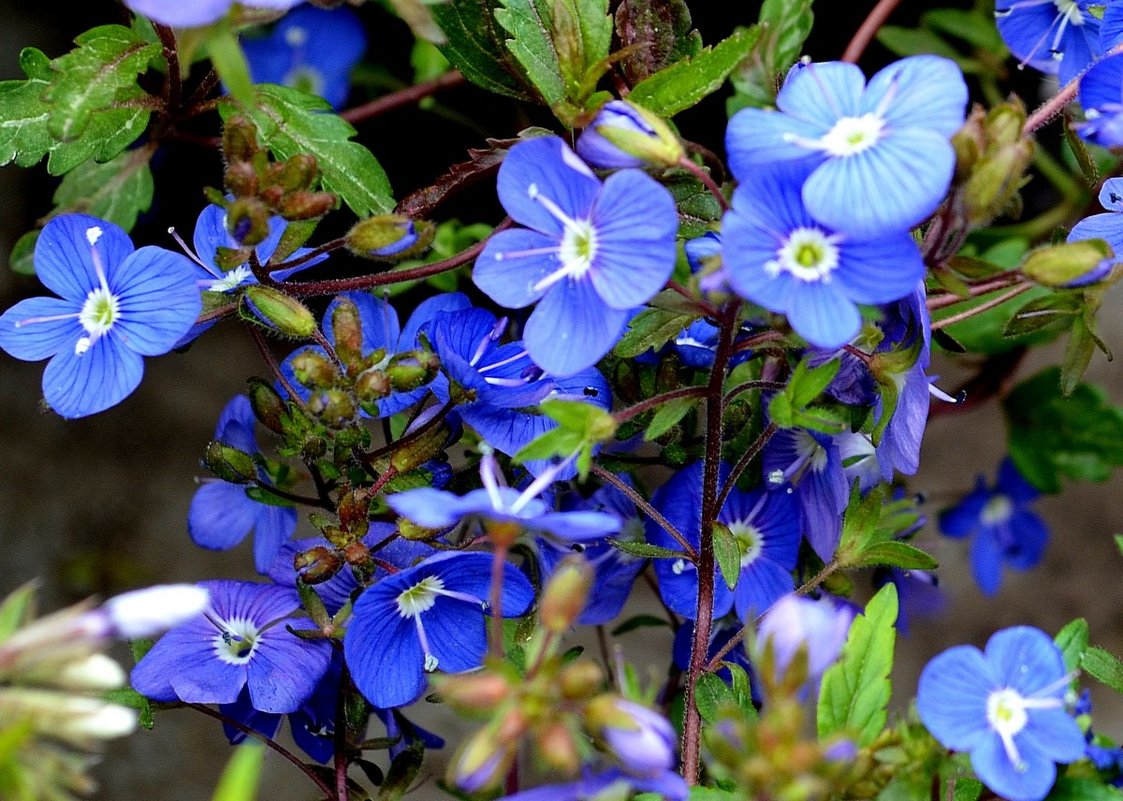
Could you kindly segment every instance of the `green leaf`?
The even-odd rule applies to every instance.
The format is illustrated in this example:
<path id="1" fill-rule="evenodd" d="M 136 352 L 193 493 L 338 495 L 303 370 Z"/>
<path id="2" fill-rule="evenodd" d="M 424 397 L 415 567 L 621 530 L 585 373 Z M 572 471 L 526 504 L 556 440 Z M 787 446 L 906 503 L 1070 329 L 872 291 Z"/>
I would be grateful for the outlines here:
<path id="1" fill-rule="evenodd" d="M 1114 467 L 1123 464 L 1123 410 L 1110 404 L 1102 390 L 1087 383 L 1077 384 L 1067 399 L 1062 393 L 1060 368 L 1052 367 L 1019 384 L 1005 399 L 1004 404 L 1008 427 L 1008 450 L 1017 468 L 1029 482 L 1043 492 L 1056 493 L 1061 489 L 1061 476 L 1076 480 L 1103 481 L 1110 477 Z"/>
<path id="2" fill-rule="evenodd" d="M 36 48 L 25 48 L 20 55 L 20 64 L 28 80 L 11 80 L 0 82 L 0 164 L 6 164 L 14 161 L 19 167 L 29 167 L 37 163 L 49 150 L 55 140 L 47 131 L 47 122 L 51 108 L 42 98 L 52 76 L 49 58 Z"/>
<path id="3" fill-rule="evenodd" d="M 1086 313 L 1075 319 L 1065 350 L 1061 365 L 1060 385 L 1062 396 L 1070 397 L 1086 372 L 1099 340 L 1093 329 L 1094 317 Z"/>
<path id="4" fill-rule="evenodd" d="M 734 699 L 748 720 L 757 720 L 758 714 L 753 702 L 750 679 L 745 669 L 740 665 L 734 662 L 724 662 L 725 669 L 729 671 L 732 678 L 732 691 Z"/>
<path id="5" fill-rule="evenodd" d="M 637 84 L 629 95 L 629 99 L 661 117 L 670 117 L 695 105 L 702 99 L 720 88 L 726 79 L 749 54 L 761 35 L 761 27 L 754 26 L 737 30 L 729 37 L 711 48 L 705 48 L 695 56 L 684 59 L 654 74 Z"/>
<path id="6" fill-rule="evenodd" d="M 954 788 L 953 801 L 977 801 L 985 788 L 982 782 L 967 776 L 958 776 L 955 781 Z"/>
<path id="7" fill-rule="evenodd" d="M 717 788 L 697 786 L 690 788 L 689 801 L 737 801 L 743 797 L 734 792 Z M 664 796 L 654 796 L 653 801 L 657 801 L 666 797 Z M 636 800 L 639 801 L 639 795 Z"/>
<path id="8" fill-rule="evenodd" d="M 147 70 L 151 63 L 162 54 L 161 45 L 147 41 L 131 29 L 120 25 L 105 25 L 87 31 L 75 38 L 78 48 L 52 62 L 53 77 L 43 96 L 51 106 L 48 121 L 48 131 L 56 140 L 64 142 L 76 139 L 84 133 L 96 114 L 107 112 L 112 105 L 145 99 L 148 95 L 135 84 L 137 75 Z"/>
<path id="9" fill-rule="evenodd" d="M 715 522 L 712 527 L 712 536 L 715 556 L 722 578 L 730 590 L 734 589 L 740 576 L 741 566 L 741 554 L 739 542 L 730 529 L 722 523 Z"/>
<path id="10" fill-rule="evenodd" d="M 263 745 L 251 741 L 238 746 L 234 750 L 223 772 L 211 801 L 251 801 L 256 797 L 262 771 L 265 750 Z"/>
<path id="11" fill-rule="evenodd" d="M 608 538 L 608 542 L 614 547 L 627 554 L 643 558 L 654 558 L 681 559 L 687 556 L 683 552 L 633 540 L 625 540 Z"/>
<path id="12" fill-rule="evenodd" d="M 623 0 L 616 11 L 615 26 L 620 45 L 618 52 L 633 48 L 617 62 L 629 85 L 633 85 L 677 61 L 697 53 L 702 47 L 700 35 L 693 27 L 689 6 L 685 0 Z"/>
<path id="13" fill-rule="evenodd" d="M 1095 646 L 1091 646 L 1086 650 L 1081 661 L 1081 668 L 1092 677 L 1119 693 L 1123 693 L 1123 665 L 1117 657 L 1105 649 Z"/>
<path id="14" fill-rule="evenodd" d="M 611 635 L 618 636 L 641 628 L 656 627 L 666 627 L 670 625 L 666 620 L 652 615 L 641 614 L 629 618 L 612 630 Z"/>
<path id="15" fill-rule="evenodd" d="M 969 11 L 953 8 L 942 8 L 926 11 L 921 16 L 921 21 L 924 26 L 959 39 L 977 48 L 988 51 L 996 56 L 1005 51 L 1005 46 L 1002 39 L 993 23 L 993 17 L 984 13 L 977 7 Z"/>
<path id="16" fill-rule="evenodd" d="M 1074 317 L 1082 311 L 1084 305 L 1081 295 L 1073 293 L 1055 293 L 1032 299 L 1023 305 L 1006 324 L 1003 333 L 1004 337 L 1015 337 L 1042 331 L 1065 331 L 1073 325 Z"/>
<path id="17" fill-rule="evenodd" d="M 30 619 L 33 601 L 36 588 L 35 582 L 27 582 L 8 594 L 0 604 L 0 642 L 4 641 L 18 628 Z"/>
<path id="18" fill-rule="evenodd" d="M 653 441 L 667 432 L 692 410 L 699 400 L 695 398 L 679 398 L 663 404 L 654 414 L 644 433 L 644 441 Z"/>
<path id="19" fill-rule="evenodd" d="M 1077 618 L 1062 628 L 1055 638 L 1055 643 L 1062 653 L 1066 670 L 1073 671 L 1079 668 L 1081 661 L 1089 646 L 1089 624 L 1084 618 Z"/>
<path id="20" fill-rule="evenodd" d="M 231 102 L 220 103 L 220 111 L 225 121 L 241 108 L 256 125 L 263 142 L 280 161 L 301 153 L 315 156 L 321 175 L 323 189 L 338 194 L 358 218 L 389 213 L 395 205 L 388 179 L 379 162 L 366 147 L 349 139 L 357 133 L 350 124 L 330 111 L 330 105 L 321 98 L 289 87 L 264 83 L 255 88 L 256 104 L 244 109 Z"/>
<path id="21" fill-rule="evenodd" d="M 797 366 L 784 390 L 774 395 L 769 404 L 770 420 L 782 428 L 803 427 L 835 433 L 843 429 L 843 424 L 834 418 L 826 408 L 810 409 L 811 405 L 822 393 L 837 373 L 840 366 L 839 359 L 833 359 L 821 365 L 810 368 L 808 359 L 801 361 Z"/>
<path id="22" fill-rule="evenodd" d="M 862 550 L 858 562 L 849 564 L 854 567 L 892 566 L 904 569 L 927 570 L 933 570 L 938 567 L 938 562 L 928 553 L 910 544 L 897 541 L 888 541 L 874 544 Z"/>
<path id="23" fill-rule="evenodd" d="M 898 600 L 895 586 L 889 582 L 870 601 L 864 613 L 853 621 L 839 661 L 824 672 L 817 711 L 817 729 L 820 739 L 845 731 L 855 736 L 858 746 L 869 746 L 885 727 L 891 690 L 889 675 L 892 667 L 896 631 L 894 626 L 898 611 Z"/>
<path id="24" fill-rule="evenodd" d="M 975 59 L 966 58 L 936 33 L 925 28 L 908 28 L 896 26 L 884 26 L 877 32 L 877 41 L 898 56 L 907 56 L 921 54 L 935 54 L 955 61 L 966 74 L 977 73 L 982 70 L 981 64 Z"/>
<path id="25" fill-rule="evenodd" d="M 520 100 L 535 101 L 540 100 L 504 43 L 506 38 L 493 13 L 500 5 L 499 0 L 459 0 L 431 6 L 429 10 L 448 39 L 440 48 L 450 62 L 471 82 L 491 92 Z"/>
<path id="26" fill-rule="evenodd" d="M 496 9 L 495 18 L 511 37 L 504 42 L 507 48 L 522 67 L 530 82 L 546 102 L 552 107 L 561 104 L 566 98 L 566 82 L 562 72 L 560 55 L 551 36 L 551 10 L 548 0 L 500 0 L 501 7 Z"/>
<path id="27" fill-rule="evenodd" d="M 404 796 L 419 773 L 423 761 L 424 749 L 420 744 L 416 744 L 399 753 L 393 760 L 387 772 L 385 780 L 379 790 L 378 801 L 396 801 Z"/>
<path id="28" fill-rule="evenodd" d="M 749 107 L 759 108 L 773 105 L 781 77 L 799 56 L 813 23 L 812 0 L 764 0 L 758 19 L 763 33 L 749 55 L 730 78 L 736 93 L 727 103 L 727 112 L 729 116 L 742 108 Z"/>
<path id="29" fill-rule="evenodd" d="M 142 728 L 151 731 L 154 727 L 154 710 L 149 699 L 131 688 L 126 687 L 107 691 L 104 695 L 105 700 L 135 709 L 139 712 L 138 721 Z"/>
<path id="30" fill-rule="evenodd" d="M 630 321 L 628 329 L 612 351 L 614 355 L 623 359 L 632 359 L 650 350 L 660 348 L 686 328 L 697 318 L 693 315 L 659 308 L 646 308 Z"/>
<path id="31" fill-rule="evenodd" d="M 206 44 L 207 54 L 227 91 L 230 96 L 243 105 L 250 106 L 254 104 L 254 82 L 251 76 L 250 69 L 237 34 L 233 27 L 224 19 L 210 29 Z"/>
<path id="32" fill-rule="evenodd" d="M 678 171 L 661 181 L 674 197 L 679 217 L 679 236 L 688 239 L 699 237 L 713 230 L 714 224 L 721 219 L 723 211 L 717 200 L 699 180 L 685 171 Z"/>
<path id="33" fill-rule="evenodd" d="M 1110 785 L 1105 784 L 1102 779 L 1079 776 L 1065 776 L 1059 778 L 1047 797 L 1047 801 L 1123 801 L 1123 791 Z"/>
<path id="34" fill-rule="evenodd" d="M 127 231 L 131 230 L 138 216 L 149 209 L 153 200 L 154 185 L 150 164 L 155 147 L 143 147 L 125 152 L 102 164 L 89 160 L 66 174 L 53 196 L 55 207 L 50 216 L 66 213 L 81 212 L 115 223 Z"/>
<path id="35" fill-rule="evenodd" d="M 705 673 L 698 680 L 695 691 L 696 704 L 700 715 L 705 722 L 711 724 L 716 722 L 722 709 L 731 706 L 737 706 L 736 700 L 731 689 L 720 677 L 712 673 Z"/>

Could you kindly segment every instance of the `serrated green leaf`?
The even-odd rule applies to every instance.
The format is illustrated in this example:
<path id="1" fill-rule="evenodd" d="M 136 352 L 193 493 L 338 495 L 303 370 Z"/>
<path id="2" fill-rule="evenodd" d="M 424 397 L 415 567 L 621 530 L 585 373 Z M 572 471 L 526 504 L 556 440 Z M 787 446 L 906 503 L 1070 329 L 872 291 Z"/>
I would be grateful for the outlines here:
<path id="1" fill-rule="evenodd" d="M 21 167 L 29 167 L 37 163 L 48 151 L 54 140 L 47 131 L 47 122 L 51 108 L 42 97 L 49 84 L 51 73 L 47 56 L 35 48 L 26 48 L 20 55 L 21 67 L 27 76 L 27 80 L 11 80 L 0 82 L 0 165 L 14 162 Z"/>
<path id="2" fill-rule="evenodd" d="M 555 456 L 567 457 L 577 451 L 581 446 L 583 439 L 580 433 L 562 428 L 556 428 L 541 435 L 520 449 L 512 458 L 520 464 L 529 461 L 549 459 Z"/>
<path id="3" fill-rule="evenodd" d="M 233 752 L 222 774 L 211 801 L 251 801 L 256 798 L 264 762 L 264 746 L 254 741 L 249 741 L 234 748 Z"/>
<path id="4" fill-rule="evenodd" d="M 50 216 L 64 213 L 81 212 L 115 223 L 127 231 L 131 230 L 139 214 L 150 209 L 155 187 L 149 162 L 156 149 L 150 147 L 144 147 L 122 153 L 104 164 L 88 161 L 66 174 L 53 196 L 55 207 Z"/>
<path id="5" fill-rule="evenodd" d="M 748 720 L 754 720 L 758 717 L 756 708 L 753 703 L 750 678 L 745 669 L 740 665 L 734 662 L 725 662 L 725 669 L 729 671 L 732 681 L 732 692 L 734 699 Z"/>
<path id="6" fill-rule="evenodd" d="M 812 0 L 764 0 L 758 18 L 763 33 L 749 55 L 730 78 L 736 93 L 727 103 L 727 115 L 731 116 L 741 108 L 750 107 L 762 108 L 773 104 L 781 77 L 796 60 L 813 25 Z"/>
<path id="7" fill-rule="evenodd" d="M 1084 618 L 1077 618 L 1062 628 L 1055 638 L 1055 643 L 1062 653 L 1066 670 L 1073 671 L 1078 669 L 1082 659 L 1089 646 L 1089 624 Z"/>
<path id="8" fill-rule="evenodd" d="M 710 48 L 705 48 L 695 56 L 684 59 L 652 75 L 633 87 L 628 99 L 662 117 L 670 117 L 697 104 L 700 100 L 720 88 L 728 77 L 749 54 L 761 35 L 760 26 L 738 29 L 728 38 Z"/>
<path id="9" fill-rule="evenodd" d="M 854 736 L 859 746 L 869 746 L 885 727 L 891 690 L 889 675 L 892 668 L 896 631 L 895 626 L 898 610 L 898 600 L 895 585 L 888 583 L 870 600 L 864 613 L 853 620 L 840 660 L 823 674 L 817 711 L 817 730 L 821 739 L 844 731 Z"/>
<path id="10" fill-rule="evenodd" d="M 1117 657 L 1105 649 L 1095 646 L 1090 646 L 1085 652 L 1081 660 L 1081 668 L 1089 675 L 1119 693 L 1123 693 L 1123 665 Z"/>
<path id="11" fill-rule="evenodd" d="M 501 6 L 499 0 L 460 0 L 432 6 L 428 9 L 448 39 L 440 48 L 448 59 L 469 81 L 491 92 L 520 100 L 535 101 L 539 98 L 504 43 L 506 35 L 494 16 L 494 11 Z"/>
<path id="12" fill-rule="evenodd" d="M 958 776 L 955 781 L 953 797 L 953 801 L 977 801 L 985 788 L 981 782 L 968 776 Z M 947 781 L 944 786 L 947 787 Z"/>
<path id="13" fill-rule="evenodd" d="M 919 570 L 935 570 L 938 566 L 938 562 L 928 553 L 907 543 L 896 541 L 887 541 L 869 546 L 861 552 L 858 563 L 852 566 L 859 567 L 887 566 Z"/>
<path id="14" fill-rule="evenodd" d="M 330 105 L 321 98 L 293 88 L 271 84 L 262 84 L 255 87 L 256 105 L 244 109 L 231 102 L 220 103 L 220 112 L 225 120 L 240 110 L 252 119 L 264 144 L 281 160 L 303 153 L 316 156 L 323 189 L 338 194 L 343 202 L 359 217 L 390 213 L 395 205 L 388 179 L 379 162 L 367 148 L 350 139 L 357 132 L 350 124 L 330 111 Z"/>
<path id="15" fill-rule="evenodd" d="M 137 75 L 146 71 L 152 62 L 163 54 L 161 47 L 144 39 L 130 28 L 118 25 L 105 25 L 86 31 L 74 40 L 80 47 L 52 61 L 52 79 L 43 96 L 50 105 L 47 127 L 52 137 L 61 142 L 74 140 L 83 135 L 95 115 L 109 110 L 111 106 L 144 99 L 148 96 L 136 84 Z"/>
<path id="16" fill-rule="evenodd" d="M 644 432 L 644 441 L 653 441 L 667 432 L 692 410 L 699 400 L 692 398 L 680 398 L 667 402 L 658 408 Z"/>
<path id="17" fill-rule="evenodd" d="M 614 355 L 623 359 L 632 359 L 652 349 L 657 350 L 676 336 L 696 319 L 693 315 L 657 308 L 647 308 L 632 319 L 626 332 L 613 350 Z"/>
<path id="18" fill-rule="evenodd" d="M 530 82 L 546 102 L 552 107 L 561 103 L 566 97 L 566 83 L 561 69 L 560 56 L 551 35 L 551 24 L 550 5 L 548 0 L 500 0 L 501 7 L 496 9 L 494 13 L 496 19 L 510 37 L 505 40 L 506 47 L 522 67 Z"/>
<path id="19" fill-rule="evenodd" d="M 1114 467 L 1123 464 L 1123 410 L 1110 404 L 1102 390 L 1086 382 L 1076 385 L 1067 399 L 1062 393 L 1060 368 L 1052 367 L 1019 384 L 1005 399 L 1004 405 L 1008 426 L 1008 450 L 1017 468 L 1028 481 L 1044 493 L 1056 493 L 1061 489 L 1061 476 L 1077 480 L 1102 481 L 1110 477 Z"/>
<path id="20" fill-rule="evenodd" d="M 741 556 L 740 545 L 736 537 L 728 527 L 715 521 L 712 528 L 712 535 L 715 557 L 722 577 L 725 583 L 730 590 L 734 589 L 740 576 L 741 566 Z"/>
<path id="21" fill-rule="evenodd" d="M 696 238 L 712 231 L 715 223 L 721 219 L 723 211 L 716 198 L 697 178 L 685 172 L 678 172 L 663 180 L 664 185 L 674 197 L 679 217 L 679 236 L 688 239 Z"/>
<path id="22" fill-rule="evenodd" d="M 718 720 L 720 711 L 726 707 L 737 705 L 732 691 L 726 683 L 716 675 L 711 673 L 704 673 L 698 680 L 695 690 L 695 699 L 697 708 L 702 719 L 707 723 L 712 724 Z"/>
<path id="23" fill-rule="evenodd" d="M 630 555 L 645 558 L 681 559 L 687 556 L 683 552 L 633 540 L 623 540 L 609 538 L 608 542 L 614 547 L 621 551 Z"/>
<path id="24" fill-rule="evenodd" d="M 656 627 L 666 627 L 670 624 L 664 619 L 651 615 L 641 614 L 629 618 L 623 622 L 611 631 L 612 636 L 619 636 L 641 628 Z"/>

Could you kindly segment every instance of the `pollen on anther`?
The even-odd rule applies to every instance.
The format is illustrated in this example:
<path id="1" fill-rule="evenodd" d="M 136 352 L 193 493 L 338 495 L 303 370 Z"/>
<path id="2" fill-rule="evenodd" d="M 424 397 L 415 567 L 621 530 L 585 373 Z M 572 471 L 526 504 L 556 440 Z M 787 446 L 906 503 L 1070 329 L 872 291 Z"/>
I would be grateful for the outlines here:
<path id="1" fill-rule="evenodd" d="M 94 246 L 103 234 L 103 229 L 98 226 L 92 226 L 86 229 L 85 235 L 88 242 L 91 246 Z"/>

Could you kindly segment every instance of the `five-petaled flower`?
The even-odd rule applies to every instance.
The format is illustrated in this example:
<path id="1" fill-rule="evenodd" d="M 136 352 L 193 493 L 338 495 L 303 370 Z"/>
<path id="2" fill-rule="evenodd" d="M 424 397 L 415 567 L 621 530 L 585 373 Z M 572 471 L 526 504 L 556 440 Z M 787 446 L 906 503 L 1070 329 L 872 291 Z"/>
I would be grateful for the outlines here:
<path id="1" fill-rule="evenodd" d="M 47 404 L 66 419 L 98 413 L 119 403 L 139 385 L 143 372 L 143 357 L 161 355 L 171 350 L 194 323 L 202 307 L 191 263 L 183 256 L 151 245 L 135 250 L 127 234 L 116 225 L 88 215 L 72 214 L 53 218 L 41 232 L 34 254 L 36 273 L 42 283 L 61 297 L 36 297 L 21 301 L 0 316 L 0 347 L 19 360 L 36 361 L 50 357 L 41 383 Z"/>
<path id="2" fill-rule="evenodd" d="M 528 227 L 503 231 L 492 237 L 477 260 L 473 274 L 474 283 L 495 302 L 513 310 L 537 303 L 524 328 L 524 344 L 534 362 L 554 376 L 568 376 L 595 364 L 616 343 L 633 311 L 660 291 L 673 274 L 678 218 L 673 198 L 665 188 L 640 170 L 619 170 L 602 183 L 560 138 L 553 136 L 527 140 L 513 147 L 500 168 L 497 187 L 500 201 L 513 220 Z"/>
<path id="3" fill-rule="evenodd" d="M 1083 757 L 1086 743 L 1077 723 L 1063 706 L 1070 682 L 1060 651 L 1046 633 L 1031 627 L 1014 627 L 994 633 L 983 652 L 970 645 L 956 646 L 938 655 L 925 668 L 919 680 L 917 708 L 923 724 L 946 748 L 970 752 L 972 766 L 979 778 L 994 792 L 1010 801 L 1041 801 L 1052 787 L 1056 773 L 1055 762 L 1068 763 Z"/>

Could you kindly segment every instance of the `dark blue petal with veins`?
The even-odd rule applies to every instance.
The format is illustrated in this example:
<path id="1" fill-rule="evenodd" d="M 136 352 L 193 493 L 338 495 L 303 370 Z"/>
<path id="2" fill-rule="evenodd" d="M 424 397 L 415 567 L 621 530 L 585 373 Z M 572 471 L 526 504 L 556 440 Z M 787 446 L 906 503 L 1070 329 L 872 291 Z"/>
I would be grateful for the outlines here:
<path id="1" fill-rule="evenodd" d="M 996 5 L 996 19 L 998 30 L 1013 55 L 1022 62 L 1048 74 L 1059 74 L 1060 83 L 1065 84 L 1073 79 L 1103 52 L 1100 39 L 1101 21 L 1091 12 L 1089 0 L 1053 0 L 1049 2 L 1030 0 L 997 0 Z"/>
<path id="2" fill-rule="evenodd" d="M 561 376 L 570 375 L 590 367 L 602 358 L 619 340 L 631 315 L 630 310 L 613 308 L 604 303 L 592 282 L 580 280 L 563 280 L 557 284 L 541 299 L 528 320 L 524 329 L 524 342 L 535 363 L 552 375 Z"/>
<path id="3" fill-rule="evenodd" d="M 546 197 L 571 218 L 586 218 L 602 185 L 588 167 L 568 147 L 560 137 L 547 136 L 526 140 L 513 147 L 505 158 L 497 176 L 497 191 L 500 202 L 515 222 L 558 239 L 563 235 L 563 225 L 535 196 Z"/>
<path id="4" fill-rule="evenodd" d="M 96 249 L 107 279 L 134 251 L 133 244 L 122 228 L 98 218 L 82 214 L 68 214 L 52 218 L 43 229 L 36 244 L 34 255 L 36 276 L 44 286 L 64 299 L 82 304 L 90 291 L 99 288 L 100 282 L 91 251 Z M 90 237 L 97 243 L 91 247 Z"/>

